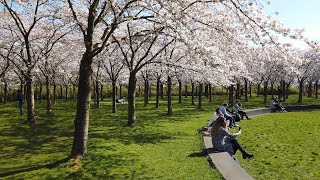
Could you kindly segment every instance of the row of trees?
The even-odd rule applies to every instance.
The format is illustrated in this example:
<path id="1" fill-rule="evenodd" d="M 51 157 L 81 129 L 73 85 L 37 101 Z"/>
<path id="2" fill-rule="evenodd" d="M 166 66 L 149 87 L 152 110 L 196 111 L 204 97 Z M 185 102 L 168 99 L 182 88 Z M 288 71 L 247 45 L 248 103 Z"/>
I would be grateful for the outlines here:
<path id="1" fill-rule="evenodd" d="M 200 94 L 204 84 L 223 86 L 230 86 L 244 81 L 246 85 L 254 83 L 273 86 L 277 81 L 290 86 L 296 80 L 302 85 L 306 81 L 318 83 L 319 77 L 319 49 L 316 43 L 307 41 L 314 49 L 305 53 L 291 47 L 287 44 L 282 44 L 277 41 L 277 36 L 281 35 L 303 40 L 302 31 L 285 28 L 282 24 L 273 17 L 264 15 L 263 9 L 269 2 L 260 1 L 232 0 L 197 0 L 168 1 L 164 0 L 92 0 L 88 1 L 76 0 L 30 0 L 26 1 L 18 0 L 0 0 L 0 12 L 3 18 L 0 19 L 0 76 L 3 83 L 20 81 L 20 85 L 25 82 L 28 120 L 30 124 L 35 124 L 33 83 L 37 81 L 46 86 L 47 98 L 47 110 L 50 114 L 51 107 L 50 86 L 56 88 L 58 84 L 72 84 L 75 89 L 77 83 L 77 111 L 75 119 L 75 131 L 71 157 L 82 156 L 86 153 L 86 147 L 88 136 L 89 116 L 92 81 L 96 87 L 94 93 L 97 105 L 99 105 L 99 85 L 101 90 L 106 83 L 112 84 L 114 92 L 117 82 L 126 85 L 128 89 L 128 125 L 132 126 L 136 125 L 135 106 L 136 87 L 139 83 L 147 87 L 154 81 L 159 92 L 161 88 L 161 84 L 167 86 L 168 106 L 168 114 L 172 114 L 171 101 L 171 90 L 172 82 L 177 82 L 181 93 L 182 83 L 191 84 L 193 90 L 198 84 Z M 149 88 L 144 88 L 147 93 Z"/>

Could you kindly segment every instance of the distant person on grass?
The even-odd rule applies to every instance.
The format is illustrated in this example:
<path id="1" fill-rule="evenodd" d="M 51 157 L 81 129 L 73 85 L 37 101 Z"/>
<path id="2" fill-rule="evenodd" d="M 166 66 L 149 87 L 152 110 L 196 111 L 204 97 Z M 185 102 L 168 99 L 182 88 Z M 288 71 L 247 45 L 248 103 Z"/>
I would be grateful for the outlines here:
<path id="1" fill-rule="evenodd" d="M 17 94 L 19 103 L 20 115 L 23 115 L 24 113 L 23 107 L 24 101 L 23 95 L 20 90 L 17 90 Z"/>
<path id="2" fill-rule="evenodd" d="M 239 126 L 239 132 L 234 134 L 229 133 L 227 129 L 226 119 L 223 117 L 219 117 L 215 122 L 211 130 L 211 135 L 212 139 L 213 149 L 219 151 L 228 152 L 235 160 L 234 154 L 239 150 L 241 151 L 243 158 L 244 159 L 248 158 L 252 158 L 254 155 L 247 153 L 236 138 L 237 136 L 241 134 L 241 130 Z"/>
<path id="3" fill-rule="evenodd" d="M 220 107 L 219 111 L 221 111 L 221 112 L 224 116 L 226 119 L 227 120 L 229 120 L 229 126 L 230 128 L 237 127 L 239 126 L 235 123 L 235 118 L 230 114 L 227 113 L 227 108 L 228 104 L 226 103 L 225 103 Z"/>

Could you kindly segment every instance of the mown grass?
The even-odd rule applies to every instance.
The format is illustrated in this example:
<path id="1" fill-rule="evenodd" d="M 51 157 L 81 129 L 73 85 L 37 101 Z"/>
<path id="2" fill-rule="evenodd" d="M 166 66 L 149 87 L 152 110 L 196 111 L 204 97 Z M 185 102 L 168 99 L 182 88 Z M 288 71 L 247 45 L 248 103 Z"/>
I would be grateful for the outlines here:
<path id="1" fill-rule="evenodd" d="M 177 97 L 174 98 L 173 111 L 174 115 L 170 117 L 166 116 L 166 100 L 162 100 L 159 109 L 155 109 L 154 96 L 148 106 L 144 108 L 142 99 L 137 100 L 137 126 L 133 128 L 127 127 L 126 112 L 127 104 L 118 104 L 118 111 L 115 115 L 111 113 L 111 104 L 109 98 L 101 103 L 101 109 L 91 109 L 89 131 L 88 154 L 83 161 L 81 168 L 77 171 L 69 167 L 70 163 L 65 161 L 71 149 L 73 134 L 73 123 L 75 115 L 75 102 L 59 102 L 53 106 L 53 113 L 49 115 L 45 114 L 45 102 L 36 102 L 36 116 L 38 123 L 34 128 L 22 123 L 26 120 L 26 116 L 19 116 L 19 111 L 16 103 L 0 104 L 0 178 L 11 179 L 134 179 L 220 179 L 221 175 L 214 169 L 210 168 L 205 155 L 202 151 L 201 135 L 196 131 L 205 125 L 215 108 L 227 100 L 227 96 L 215 96 L 211 103 L 204 97 L 202 110 L 197 110 L 197 105 L 192 106 L 190 98 L 183 98 L 183 104 L 177 104 Z M 255 144 L 255 139 L 251 137 L 247 139 L 241 139 L 249 149 L 256 154 L 254 161 L 239 161 L 256 178 L 260 177 L 255 171 L 251 171 L 254 167 L 251 162 L 258 161 L 260 155 L 256 153 Z M 245 128 L 241 138 L 246 138 L 254 135 L 249 133 L 259 133 L 264 130 L 250 129 L 250 123 L 261 122 L 257 121 L 245 121 L 240 125 Z M 248 102 L 244 102 L 244 106 L 248 108 L 263 107 L 262 97 L 254 97 Z M 291 96 L 287 102 L 297 102 L 297 96 Z M 304 98 L 305 102 L 317 103 L 313 98 Z M 260 163 L 256 164 L 262 167 Z"/>
<path id="2" fill-rule="evenodd" d="M 243 132 L 239 139 L 250 153 L 254 153 L 255 157 L 251 160 L 243 160 L 240 153 L 236 154 L 242 167 L 255 179 L 320 179 L 320 137 L 319 133 L 320 129 L 320 111 L 306 111 L 304 112 L 300 112 L 278 113 L 256 117 L 251 120 L 238 123 L 241 125 Z"/>

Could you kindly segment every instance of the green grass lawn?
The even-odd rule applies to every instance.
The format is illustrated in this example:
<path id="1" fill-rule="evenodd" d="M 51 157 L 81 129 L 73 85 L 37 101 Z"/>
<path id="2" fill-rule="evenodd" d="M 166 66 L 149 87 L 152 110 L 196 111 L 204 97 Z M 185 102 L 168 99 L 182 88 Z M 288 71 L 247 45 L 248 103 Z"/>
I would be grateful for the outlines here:
<path id="1" fill-rule="evenodd" d="M 89 131 L 88 154 L 84 160 L 81 168 L 77 171 L 68 167 L 70 163 L 64 161 L 71 151 L 73 132 L 73 123 L 75 115 L 75 102 L 59 102 L 53 106 L 53 114 L 46 115 L 44 102 L 36 102 L 36 116 L 38 123 L 34 128 L 22 123 L 26 120 L 26 115 L 20 117 L 17 103 L 0 104 L 0 179 L 68 179 L 72 178 L 81 179 L 176 179 L 221 179 L 221 175 L 216 170 L 211 168 L 206 157 L 202 152 L 201 135 L 196 131 L 205 125 L 215 109 L 228 98 L 224 96 L 216 96 L 210 104 L 205 97 L 202 110 L 197 110 L 197 105 L 192 106 L 190 98 L 184 99 L 182 104 L 177 104 L 177 97 L 174 98 L 173 109 L 174 116 L 170 117 L 166 116 L 166 100 L 161 101 L 160 109 L 155 109 L 154 96 L 148 106 L 144 108 L 142 99 L 137 100 L 137 126 L 133 128 L 127 127 L 126 112 L 127 104 L 118 104 L 118 110 L 117 114 L 112 114 L 110 99 L 102 102 L 102 109 L 91 109 Z M 256 118 L 254 120 L 241 122 L 243 133 L 240 138 L 249 151 L 255 153 L 255 159 L 247 161 L 243 161 L 239 158 L 241 164 L 253 177 L 258 179 L 278 177 L 287 177 L 277 173 L 286 173 L 295 172 L 292 168 L 286 167 L 287 171 L 277 170 L 278 166 L 272 165 L 267 165 L 271 156 L 273 160 L 286 162 L 286 154 L 277 155 L 274 148 L 279 147 L 270 140 L 267 144 L 257 143 L 258 139 L 267 138 L 268 129 L 276 129 L 273 124 L 264 125 L 260 122 L 272 122 L 272 117 L 270 121 Z M 248 102 L 243 102 L 244 106 L 248 108 L 263 107 L 262 97 L 254 97 Z M 278 127 L 284 132 L 290 127 L 300 132 L 300 128 L 294 128 L 293 123 L 287 124 L 283 123 L 283 128 Z M 286 140 L 284 145 L 280 145 L 283 150 L 287 146 L 294 146 L 295 142 Z M 305 161 L 304 170 L 308 169 L 312 157 L 302 154 L 303 158 L 310 158 L 307 164 Z M 293 104 L 297 101 L 297 96 L 291 96 L 287 102 Z M 313 98 L 303 98 L 306 103 L 318 103 Z M 317 140 L 317 134 L 309 135 L 310 140 Z M 306 152 L 311 144 L 299 147 Z M 302 177 L 312 177 L 309 173 Z M 311 152 L 319 153 L 316 149 Z M 270 116 L 261 116 L 260 118 L 265 118 Z M 278 133 L 281 138 L 284 134 Z M 292 113 L 282 114 L 288 116 Z M 316 161 L 312 167 L 316 167 Z M 273 137 L 274 140 L 280 137 Z M 315 173 L 315 177 L 320 177 Z M 316 128 L 320 127 L 318 123 Z"/>
<path id="2" fill-rule="evenodd" d="M 241 153 L 236 153 L 242 167 L 255 179 L 320 179 L 320 134 L 320 111 L 306 111 L 301 112 L 277 113 L 255 117 L 250 120 L 239 123 L 242 128 L 242 134 L 239 138 L 240 141 L 250 153 L 254 153 L 255 157 L 251 160 L 243 160 L 241 157 Z"/>

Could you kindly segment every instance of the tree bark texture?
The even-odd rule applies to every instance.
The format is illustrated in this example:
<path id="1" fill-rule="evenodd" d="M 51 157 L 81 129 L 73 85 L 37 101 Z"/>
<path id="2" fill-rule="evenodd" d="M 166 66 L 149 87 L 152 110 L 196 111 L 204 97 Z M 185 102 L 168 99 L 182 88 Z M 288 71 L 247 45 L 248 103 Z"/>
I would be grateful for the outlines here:
<path id="1" fill-rule="evenodd" d="M 78 90 L 77 103 L 77 108 L 76 117 L 74 122 L 75 126 L 74 136 L 72 149 L 70 157 L 73 158 L 79 156 L 83 157 L 87 152 L 88 131 L 89 123 L 89 115 L 91 96 L 91 89 L 92 83 L 91 79 L 92 73 L 92 68 L 91 66 L 93 57 L 92 54 L 93 53 L 85 52 L 80 63 L 79 78 Z"/>
<path id="2" fill-rule="evenodd" d="M 268 81 L 265 81 L 264 84 L 264 94 L 263 92 L 264 98 L 264 103 L 266 106 L 267 100 L 267 91 Z"/>
<path id="3" fill-rule="evenodd" d="M 245 102 L 248 102 L 248 81 L 249 80 L 245 79 L 245 86 L 244 84 L 245 88 L 244 86 L 245 90 Z"/>
<path id="4" fill-rule="evenodd" d="M 172 109 L 172 103 L 171 88 L 172 85 L 171 78 L 172 77 L 168 76 L 167 83 L 168 83 L 167 88 L 167 115 L 171 116 L 173 114 Z"/>
<path id="5" fill-rule="evenodd" d="M 178 103 L 182 103 L 182 83 L 179 79 L 178 84 L 179 87 L 178 88 L 178 94 L 179 92 L 178 99 Z"/>
<path id="6" fill-rule="evenodd" d="M 303 89 L 304 85 L 303 87 L 304 80 L 300 80 L 299 83 L 299 92 L 298 103 L 301 104 L 302 104 L 302 99 Z"/>
<path id="7" fill-rule="evenodd" d="M 157 77 L 156 90 L 156 108 L 159 108 L 159 104 L 160 90 L 160 77 Z"/>
<path id="8" fill-rule="evenodd" d="M 31 124 L 35 124 L 36 122 L 34 110 L 35 107 L 34 102 L 34 98 L 33 85 L 32 79 L 30 75 L 29 74 L 26 78 L 26 84 L 27 90 L 26 94 L 27 108 L 27 113 L 28 119 L 27 117 L 27 122 Z"/>
<path id="9" fill-rule="evenodd" d="M 198 109 L 201 109 L 202 107 L 202 97 L 203 83 L 199 83 L 199 92 L 198 97 L 199 95 L 198 100 Z"/>
<path id="10" fill-rule="evenodd" d="M 46 94 L 47 108 L 47 114 L 50 114 L 51 112 L 51 103 L 50 88 L 50 82 L 49 77 L 46 77 Z"/>
<path id="11" fill-rule="evenodd" d="M 144 89 L 144 106 L 147 106 L 148 105 L 149 95 L 149 84 L 148 80 L 145 80 Z"/>
<path id="12" fill-rule="evenodd" d="M 117 99 L 116 93 L 116 89 L 117 91 L 116 86 L 116 82 L 112 82 L 112 113 L 116 113 L 116 97 Z"/>
<path id="13" fill-rule="evenodd" d="M 136 77 L 136 73 L 132 72 L 131 71 L 129 79 L 128 92 L 128 125 L 131 126 L 135 126 L 136 122 L 135 107 L 135 98 L 136 84 L 137 80 Z"/>
<path id="14" fill-rule="evenodd" d="M 233 95 L 234 87 L 235 86 L 231 85 L 229 87 L 228 93 L 229 91 L 229 104 L 232 105 L 233 105 Z"/>
<path id="15" fill-rule="evenodd" d="M 194 89 L 195 85 L 194 87 L 194 82 L 192 82 L 192 93 L 191 91 L 192 99 L 192 105 L 195 105 L 194 99 L 194 95 L 195 91 L 194 93 L 195 87 Z"/>

